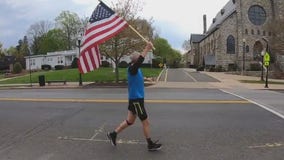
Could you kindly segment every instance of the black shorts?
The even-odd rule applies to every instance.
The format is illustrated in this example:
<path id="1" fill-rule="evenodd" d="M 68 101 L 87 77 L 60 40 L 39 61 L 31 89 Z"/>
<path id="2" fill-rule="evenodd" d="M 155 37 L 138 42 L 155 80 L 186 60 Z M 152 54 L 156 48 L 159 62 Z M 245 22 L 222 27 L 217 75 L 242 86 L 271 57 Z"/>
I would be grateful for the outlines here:
<path id="1" fill-rule="evenodd" d="M 146 110 L 144 106 L 144 99 L 131 99 L 133 100 L 129 100 L 128 110 L 132 112 L 133 114 L 138 116 L 141 121 L 143 121 L 147 119 L 148 117 Z"/>

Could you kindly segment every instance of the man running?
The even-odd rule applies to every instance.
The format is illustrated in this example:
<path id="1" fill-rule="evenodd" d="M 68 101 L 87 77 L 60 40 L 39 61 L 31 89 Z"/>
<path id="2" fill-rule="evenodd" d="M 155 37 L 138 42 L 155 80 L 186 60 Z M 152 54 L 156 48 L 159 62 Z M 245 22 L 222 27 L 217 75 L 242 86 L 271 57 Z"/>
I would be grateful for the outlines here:
<path id="1" fill-rule="evenodd" d="M 151 140 L 150 135 L 149 121 L 148 116 L 146 110 L 144 106 L 144 77 L 140 68 L 140 67 L 144 60 L 148 52 L 153 48 L 153 44 L 149 42 L 141 54 L 135 53 L 131 55 L 130 60 L 131 58 L 131 63 L 129 67 L 128 68 L 128 97 L 129 101 L 128 110 L 128 114 L 127 119 L 120 124 L 113 132 L 109 133 L 107 133 L 107 136 L 113 146 L 116 146 L 116 139 L 117 135 L 129 126 L 131 126 L 135 121 L 137 116 L 138 116 L 142 123 L 143 127 L 143 132 L 147 142 L 148 146 L 147 146 L 149 151 L 156 151 L 161 149 L 162 144 L 160 144 Z"/>

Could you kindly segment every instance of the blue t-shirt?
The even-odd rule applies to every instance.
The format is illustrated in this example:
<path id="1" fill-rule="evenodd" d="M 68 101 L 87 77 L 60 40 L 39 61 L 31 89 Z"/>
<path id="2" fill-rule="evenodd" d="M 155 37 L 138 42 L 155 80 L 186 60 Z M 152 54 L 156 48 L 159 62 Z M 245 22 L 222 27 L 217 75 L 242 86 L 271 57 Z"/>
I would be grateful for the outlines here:
<path id="1" fill-rule="evenodd" d="M 128 97 L 130 100 L 137 99 L 144 99 L 144 77 L 142 72 L 140 68 L 139 68 L 143 62 L 144 61 L 144 57 L 140 56 L 137 61 L 137 62 L 133 64 L 128 67 Z"/>

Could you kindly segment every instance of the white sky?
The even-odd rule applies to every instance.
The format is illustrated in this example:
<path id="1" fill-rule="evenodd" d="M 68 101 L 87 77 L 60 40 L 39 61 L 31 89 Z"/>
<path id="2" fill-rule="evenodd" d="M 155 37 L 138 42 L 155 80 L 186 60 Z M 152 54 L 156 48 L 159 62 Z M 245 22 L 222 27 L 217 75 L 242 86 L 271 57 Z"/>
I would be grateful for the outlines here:
<path id="1" fill-rule="evenodd" d="M 155 23 L 154 24 L 160 36 L 167 39 L 174 49 L 175 48 L 181 50 L 182 44 L 184 40 L 188 39 L 191 33 L 203 33 L 203 14 L 207 14 L 207 27 L 209 27 L 212 21 L 213 17 L 215 17 L 217 13 L 229 0 L 199 0 L 195 1 L 191 0 L 177 0 L 173 1 L 159 0 L 141 0 L 145 3 L 143 11 L 140 13 L 142 17 L 149 18 L 153 17 Z M 3 43 L 6 48 L 17 44 L 17 41 L 25 35 L 27 30 L 31 24 L 41 20 L 53 20 L 62 10 L 69 10 L 77 13 L 81 16 L 90 16 L 93 10 L 99 2 L 96 0 L 0 0 L 0 42 Z M 111 4 L 117 0 L 103 0 L 107 4 Z"/>

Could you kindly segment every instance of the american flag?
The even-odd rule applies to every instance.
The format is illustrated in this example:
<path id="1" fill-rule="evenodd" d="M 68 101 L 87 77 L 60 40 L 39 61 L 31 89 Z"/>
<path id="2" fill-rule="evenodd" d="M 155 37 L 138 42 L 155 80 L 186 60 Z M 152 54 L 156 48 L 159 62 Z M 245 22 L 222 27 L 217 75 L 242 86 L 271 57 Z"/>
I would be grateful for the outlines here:
<path id="1" fill-rule="evenodd" d="M 83 38 L 82 41 L 82 48 L 79 59 L 79 69 L 80 73 L 87 73 L 96 69 L 100 67 L 101 61 L 100 57 L 101 58 L 98 45 L 108 40 L 120 32 L 125 28 L 128 26 L 127 22 L 120 17 L 111 9 L 105 4 L 102 2 L 100 2 L 92 14 L 92 15 L 89 21 L 89 25 L 88 25 Z"/>

